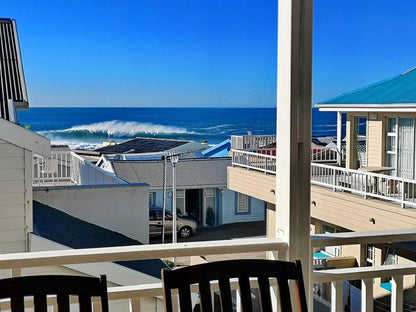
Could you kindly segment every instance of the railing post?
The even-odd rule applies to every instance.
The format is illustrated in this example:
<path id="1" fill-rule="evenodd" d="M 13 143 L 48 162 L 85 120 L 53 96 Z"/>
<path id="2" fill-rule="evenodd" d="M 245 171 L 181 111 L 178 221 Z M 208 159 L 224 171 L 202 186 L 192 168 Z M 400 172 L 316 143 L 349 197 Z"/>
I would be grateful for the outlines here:
<path id="1" fill-rule="evenodd" d="M 401 208 L 404 208 L 405 194 L 405 183 L 403 179 L 402 178 L 401 184 L 402 182 L 402 187 L 401 202 Z"/>
<path id="2" fill-rule="evenodd" d="M 392 291 L 391 296 L 391 311 L 394 312 L 399 312 L 403 311 L 403 277 L 402 275 L 400 276 L 393 276 L 391 280 Z"/>
<path id="3" fill-rule="evenodd" d="M 141 310 L 141 299 L 139 298 L 131 298 L 130 302 L 131 304 L 131 311 L 134 312 L 140 312 Z"/>
<path id="4" fill-rule="evenodd" d="M 342 311 L 343 309 L 343 281 L 334 281 L 332 282 L 331 283 L 331 311 L 334 312 Z"/>
<path id="5" fill-rule="evenodd" d="M 373 310 L 373 279 L 371 278 L 367 278 L 362 280 L 361 297 L 361 311 L 364 312 L 372 312 Z"/>
<path id="6" fill-rule="evenodd" d="M 335 193 L 336 189 L 336 171 L 335 169 L 331 169 L 333 170 L 333 190 Z"/>
<path id="7" fill-rule="evenodd" d="M 21 275 L 21 268 L 12 268 L 11 275 L 12 273 L 12 277 L 20 277 Z"/>
<path id="8" fill-rule="evenodd" d="M 368 180 L 368 176 L 366 175 L 364 175 L 365 177 L 364 193 L 364 199 L 367 199 L 367 190 Z"/>

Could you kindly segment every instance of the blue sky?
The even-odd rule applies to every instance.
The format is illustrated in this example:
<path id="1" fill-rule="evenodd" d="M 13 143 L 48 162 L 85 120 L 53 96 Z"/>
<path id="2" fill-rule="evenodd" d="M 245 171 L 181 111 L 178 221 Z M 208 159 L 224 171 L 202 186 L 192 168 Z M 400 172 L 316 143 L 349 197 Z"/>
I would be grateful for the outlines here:
<path id="1" fill-rule="evenodd" d="M 55 1 L 2 0 L 2 17 L 16 18 L 17 22 L 25 72 L 31 106 L 156 106 L 275 107 L 276 90 L 277 0 L 187 0 L 153 0 L 91 1 L 87 0 Z M 313 94 L 314 103 L 397 74 L 416 66 L 416 28 L 414 20 L 416 5 L 414 0 L 389 1 L 385 0 L 315 0 Z"/>

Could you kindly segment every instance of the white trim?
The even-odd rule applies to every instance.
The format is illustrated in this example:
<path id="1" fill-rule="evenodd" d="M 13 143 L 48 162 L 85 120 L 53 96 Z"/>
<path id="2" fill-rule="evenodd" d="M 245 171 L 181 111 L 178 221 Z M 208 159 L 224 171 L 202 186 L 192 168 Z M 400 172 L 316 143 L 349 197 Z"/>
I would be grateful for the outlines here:
<path id="1" fill-rule="evenodd" d="M 316 104 L 315 107 L 319 108 L 319 111 L 326 111 L 331 112 L 335 111 L 340 112 L 416 112 L 416 103 L 400 103 L 378 104 L 350 104 L 345 103 L 341 104 Z"/>
<path id="2" fill-rule="evenodd" d="M 50 153 L 50 140 L 44 137 L 13 123 L 6 120 L 0 118 L 0 139 L 28 150 L 43 156 L 48 156 Z"/>

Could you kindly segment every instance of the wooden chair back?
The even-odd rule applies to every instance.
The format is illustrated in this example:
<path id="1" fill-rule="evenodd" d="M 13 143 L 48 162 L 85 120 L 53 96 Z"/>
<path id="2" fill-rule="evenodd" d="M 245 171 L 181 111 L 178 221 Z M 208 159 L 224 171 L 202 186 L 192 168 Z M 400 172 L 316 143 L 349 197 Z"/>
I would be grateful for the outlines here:
<path id="1" fill-rule="evenodd" d="M 59 312 L 70 312 L 70 296 L 78 296 L 79 308 L 80 312 L 92 312 L 92 297 L 101 297 L 101 311 L 108 312 L 108 301 L 106 275 L 102 275 L 100 278 L 94 277 L 57 275 L 41 275 L 37 276 L 29 276 L 4 279 L 0 280 L 0 299 L 10 299 L 11 312 L 23 312 L 25 309 L 25 297 L 33 297 L 34 312 L 43 312 L 47 311 L 47 295 L 56 295 L 56 299 Z"/>
<path id="2" fill-rule="evenodd" d="M 230 279 L 238 279 L 242 311 L 253 311 L 251 279 L 256 279 L 258 283 L 261 311 L 272 311 L 272 297 L 270 285 L 271 278 L 277 280 L 278 302 L 282 311 L 288 312 L 292 312 L 292 300 L 297 305 L 296 311 L 307 311 L 307 304 L 302 272 L 300 261 L 293 262 L 266 260 L 230 260 L 209 263 L 186 267 L 174 270 L 162 269 L 162 275 L 164 294 L 165 311 L 169 312 L 173 311 L 173 305 L 172 290 L 177 289 L 179 294 L 179 306 L 181 312 L 192 312 L 191 285 L 197 284 L 199 289 L 200 310 L 204 312 L 210 312 L 214 310 L 213 304 L 210 281 L 218 281 L 220 296 L 221 311 L 228 312 L 233 311 L 233 303 Z M 289 281 L 294 281 L 296 298 L 292 298 L 290 290 Z"/>

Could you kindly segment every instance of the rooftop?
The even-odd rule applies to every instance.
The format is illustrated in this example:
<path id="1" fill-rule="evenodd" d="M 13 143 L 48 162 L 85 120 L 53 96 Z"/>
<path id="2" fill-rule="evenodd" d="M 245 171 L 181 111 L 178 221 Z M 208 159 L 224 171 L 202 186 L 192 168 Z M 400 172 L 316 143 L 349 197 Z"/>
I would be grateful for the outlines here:
<path id="1" fill-rule="evenodd" d="M 385 106 L 390 105 L 400 106 L 407 105 L 416 106 L 416 68 L 414 68 L 401 74 L 388 79 L 383 80 L 338 96 L 322 102 L 316 105 L 320 108 L 324 108 L 329 105 L 345 106 L 352 105 L 364 104 L 368 106 L 371 105 L 381 105 Z"/>
<path id="2" fill-rule="evenodd" d="M 48 206 L 34 200 L 33 205 L 33 214 L 34 234 L 48 239 L 74 249 L 107 247 L 144 245 L 138 241 L 121 234 L 90 223 L 74 217 L 59 210 Z M 122 261 L 114 262 L 137 271 L 138 271 L 160 279 L 160 272 L 162 268 L 166 267 L 164 263 L 159 259 L 151 260 L 127 261 Z"/>
<path id="3" fill-rule="evenodd" d="M 169 150 L 180 146 L 189 143 L 189 141 L 181 140 L 166 139 L 148 138 L 142 138 L 138 137 L 119 144 L 105 146 L 95 150 L 103 154 L 107 154 L 130 153 L 146 153 L 161 152 Z"/>
<path id="4" fill-rule="evenodd" d="M 227 157 L 225 158 L 216 158 L 180 159 L 176 166 L 177 182 L 177 188 L 183 188 L 218 187 L 227 186 L 227 167 L 231 165 L 231 159 Z M 118 161 L 114 160 L 112 163 L 116 176 L 130 183 L 148 183 L 151 188 L 161 188 L 163 184 L 164 160 L 128 161 Z M 170 187 L 172 182 L 172 166 L 168 160 L 167 165 L 167 187 Z"/>

